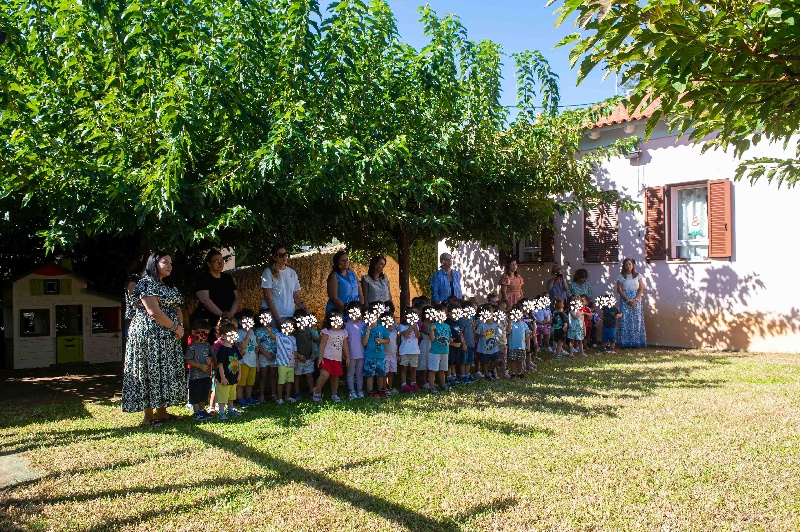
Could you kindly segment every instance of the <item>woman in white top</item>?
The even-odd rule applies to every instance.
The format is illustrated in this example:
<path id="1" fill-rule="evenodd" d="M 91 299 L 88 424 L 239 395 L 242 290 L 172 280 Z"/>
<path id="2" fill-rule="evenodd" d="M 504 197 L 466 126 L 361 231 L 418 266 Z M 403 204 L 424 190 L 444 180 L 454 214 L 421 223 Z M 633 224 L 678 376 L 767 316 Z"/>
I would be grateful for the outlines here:
<path id="1" fill-rule="evenodd" d="M 272 313 L 276 322 L 279 326 L 285 318 L 292 317 L 296 307 L 309 311 L 300 296 L 300 285 L 296 272 L 288 266 L 289 254 L 284 246 L 277 245 L 272 249 L 270 263 L 262 273 L 261 284 L 263 296 L 262 309 L 267 309 Z"/>
<path id="2" fill-rule="evenodd" d="M 642 275 L 635 271 L 634 259 L 624 258 L 622 265 L 621 272 L 616 281 L 616 288 L 621 300 L 621 308 L 622 316 L 618 324 L 618 340 L 617 345 L 624 347 L 646 347 L 646 341 L 642 298 L 644 291 L 644 283 Z"/>
<path id="3" fill-rule="evenodd" d="M 367 305 L 373 302 L 384 302 L 392 300 L 388 277 L 384 274 L 384 270 L 386 263 L 386 259 L 382 256 L 376 256 L 371 259 L 367 275 L 362 277 L 362 291 Z"/>

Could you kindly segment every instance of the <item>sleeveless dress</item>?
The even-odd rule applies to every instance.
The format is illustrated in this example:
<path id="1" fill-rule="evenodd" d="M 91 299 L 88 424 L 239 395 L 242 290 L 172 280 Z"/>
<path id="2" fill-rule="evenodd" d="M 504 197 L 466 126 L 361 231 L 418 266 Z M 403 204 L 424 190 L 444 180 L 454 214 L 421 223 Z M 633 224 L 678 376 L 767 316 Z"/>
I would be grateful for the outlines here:
<path id="1" fill-rule="evenodd" d="M 506 298 L 510 307 L 516 304 L 522 297 L 522 287 L 524 283 L 522 276 L 518 275 L 512 276 L 504 273 L 501 278 L 500 283 L 502 285 L 506 285 Z"/>
<path id="2" fill-rule="evenodd" d="M 140 298 L 151 296 L 157 297 L 160 309 L 172 320 L 178 319 L 178 310 L 185 300 L 177 288 L 167 286 L 158 280 L 145 275 L 137 284 L 133 291 L 134 315 L 130 325 L 125 355 L 122 397 L 122 412 L 139 412 L 149 408 L 157 408 L 185 404 L 186 400 L 186 382 L 184 370 L 184 359 L 180 340 L 166 328 L 160 325 L 148 315 Z"/>
<path id="3" fill-rule="evenodd" d="M 621 300 L 620 305 L 622 316 L 618 323 L 617 330 L 617 345 L 623 347 L 646 347 L 646 333 L 644 323 L 643 301 L 640 300 L 635 308 L 631 307 L 627 302 Z M 622 290 L 626 297 L 631 298 L 635 297 L 638 290 L 638 284 L 642 274 L 641 273 L 635 278 L 626 278 L 619 274 L 616 281 L 622 284 Z"/>
<path id="4" fill-rule="evenodd" d="M 352 301 L 358 301 L 358 280 L 355 273 L 351 270 L 347 270 L 347 277 L 344 276 L 337 272 L 333 272 L 337 276 L 338 286 L 337 297 L 341 300 L 344 305 Z M 331 301 L 328 301 L 326 308 L 326 312 L 327 312 L 335 307 Z"/>

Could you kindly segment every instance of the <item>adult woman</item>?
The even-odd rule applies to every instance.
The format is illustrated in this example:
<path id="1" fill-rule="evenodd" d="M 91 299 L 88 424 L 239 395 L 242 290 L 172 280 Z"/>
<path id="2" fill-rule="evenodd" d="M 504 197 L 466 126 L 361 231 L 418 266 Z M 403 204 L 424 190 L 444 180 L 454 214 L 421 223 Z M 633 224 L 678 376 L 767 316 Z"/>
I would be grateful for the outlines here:
<path id="1" fill-rule="evenodd" d="M 161 422 L 170 418 L 166 411 L 166 407 L 186 403 L 186 384 L 184 372 L 184 360 L 180 341 L 184 334 L 181 306 L 185 300 L 169 277 L 172 270 L 171 256 L 160 250 L 151 254 L 147 261 L 144 274 L 134 289 L 132 297 L 135 301 L 135 312 L 130 326 L 125 358 L 122 397 L 122 411 L 127 412 L 144 411 L 144 424 L 160 426 Z"/>
<path id="2" fill-rule="evenodd" d="M 361 287 L 366 304 L 374 302 L 385 302 L 391 300 L 389 280 L 384 271 L 386 260 L 384 256 L 376 256 L 371 259 L 367 275 L 363 276 Z"/>
<path id="3" fill-rule="evenodd" d="M 591 286 L 588 280 L 588 274 L 587 270 L 581 268 L 576 270 L 573 276 L 572 280 L 568 281 L 569 297 L 576 295 L 586 295 L 591 301 L 593 298 L 593 294 Z"/>
<path id="4" fill-rule="evenodd" d="M 198 284 L 196 293 L 199 303 L 197 314 L 208 319 L 212 327 L 210 338 L 212 342 L 215 338 L 213 334 L 220 317 L 230 318 L 237 312 L 240 300 L 235 282 L 231 276 L 223 271 L 225 262 L 220 251 L 216 249 L 210 249 L 205 258 L 206 271 L 202 275 Z"/>
<path id="5" fill-rule="evenodd" d="M 262 272 L 261 283 L 263 298 L 262 309 L 270 309 L 277 324 L 282 324 L 284 319 L 294 316 L 296 306 L 308 312 L 308 310 L 299 293 L 301 289 L 296 271 L 287 266 L 290 256 L 284 245 L 275 245 L 272 249 L 268 267 Z"/>
<path id="6" fill-rule="evenodd" d="M 352 301 L 358 301 L 363 304 L 364 299 L 361 287 L 354 272 L 348 268 L 349 264 L 349 259 L 347 254 L 343 249 L 334 255 L 332 259 L 332 270 L 327 279 L 327 291 L 329 299 L 326 309 L 326 313 L 331 309 L 336 308 L 346 316 L 344 305 Z"/>
<path id="7" fill-rule="evenodd" d="M 621 272 L 616 281 L 616 288 L 621 300 L 621 308 L 622 316 L 618 324 L 618 338 L 617 345 L 623 347 L 646 347 L 643 306 L 641 300 L 644 290 L 644 284 L 643 277 L 636 271 L 633 259 L 625 258 L 622 263 Z"/>
<path id="8" fill-rule="evenodd" d="M 522 287 L 524 283 L 522 276 L 518 273 L 518 265 L 515 259 L 511 258 L 506 261 L 504 274 L 500 278 L 500 299 L 507 302 L 509 308 L 516 304 L 522 297 Z"/>
<path id="9" fill-rule="evenodd" d="M 554 301 L 556 297 L 566 301 L 569 288 L 566 278 L 564 277 L 562 267 L 558 265 L 554 265 L 551 270 L 551 278 L 547 280 L 546 287 L 550 295 L 551 301 Z"/>

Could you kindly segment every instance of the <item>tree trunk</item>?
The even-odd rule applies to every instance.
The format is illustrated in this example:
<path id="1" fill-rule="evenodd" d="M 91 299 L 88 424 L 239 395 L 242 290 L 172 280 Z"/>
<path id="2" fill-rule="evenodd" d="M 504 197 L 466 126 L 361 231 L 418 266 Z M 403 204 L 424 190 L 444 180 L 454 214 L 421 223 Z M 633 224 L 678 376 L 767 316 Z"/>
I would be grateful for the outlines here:
<path id="1" fill-rule="evenodd" d="M 393 233 L 397 246 L 398 254 L 397 260 L 399 267 L 400 303 L 398 310 L 402 312 L 402 309 L 410 305 L 410 249 L 409 236 L 407 230 L 403 227 L 396 229 Z"/>

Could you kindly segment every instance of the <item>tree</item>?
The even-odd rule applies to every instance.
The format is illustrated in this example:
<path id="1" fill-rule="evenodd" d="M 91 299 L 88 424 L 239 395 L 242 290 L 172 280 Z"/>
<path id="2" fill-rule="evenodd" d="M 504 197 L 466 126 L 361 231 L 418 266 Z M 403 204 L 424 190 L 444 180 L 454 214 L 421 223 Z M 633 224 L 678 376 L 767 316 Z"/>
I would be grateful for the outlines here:
<path id="1" fill-rule="evenodd" d="M 800 121 L 800 12 L 795 0 L 736 0 L 721 2 L 670 1 L 648 0 L 642 2 L 565 0 L 559 9 L 557 25 L 574 16 L 583 33 L 572 33 L 559 44 L 575 43 L 569 55 L 573 66 L 579 63 L 579 81 L 600 64 L 608 73 L 621 72 L 622 81 L 635 80 L 635 92 L 628 103 L 630 111 L 660 97 L 660 107 L 648 121 L 646 135 L 650 134 L 658 121 L 663 118 L 680 133 L 688 133 L 696 142 L 711 134 L 716 136 L 703 147 L 726 148 L 732 146 L 737 157 L 762 140 L 795 144 L 797 157 L 788 159 L 756 158 L 742 162 L 737 171 L 737 180 L 747 176 L 752 183 L 761 177 L 794 186 L 799 179 L 800 145 L 792 136 L 798 133 Z"/>

